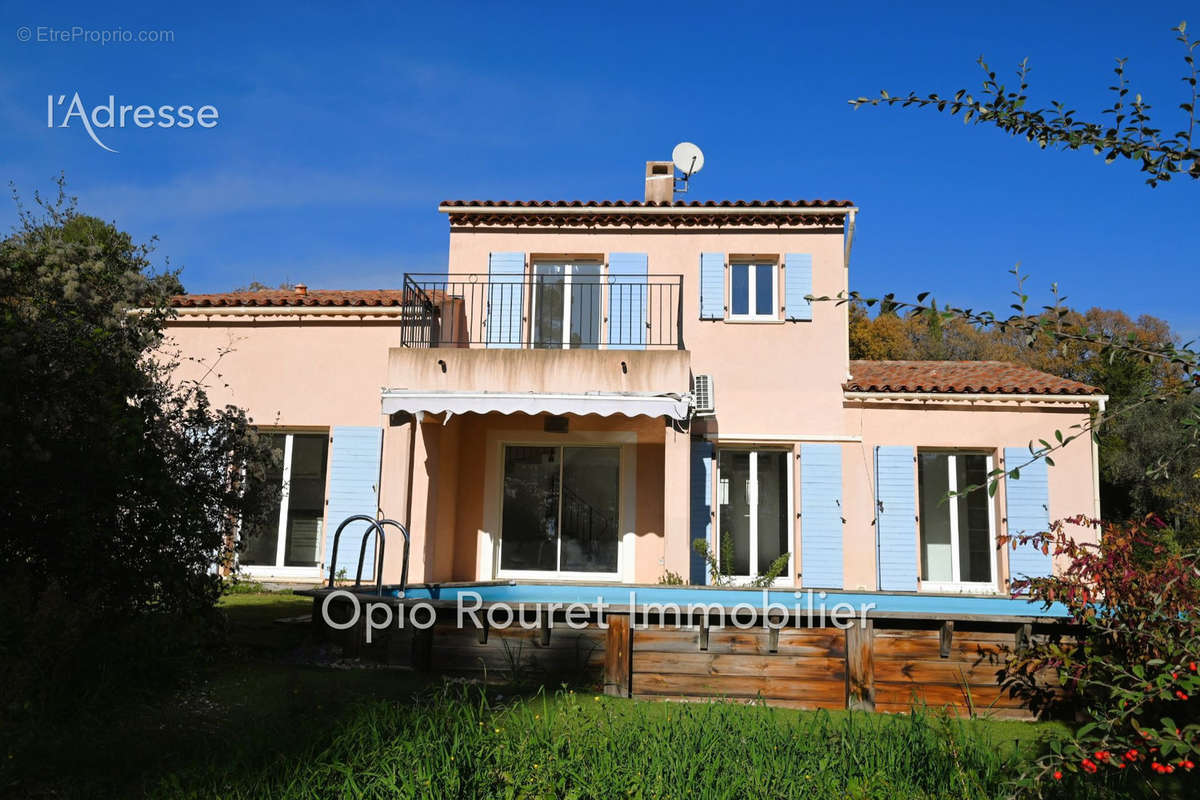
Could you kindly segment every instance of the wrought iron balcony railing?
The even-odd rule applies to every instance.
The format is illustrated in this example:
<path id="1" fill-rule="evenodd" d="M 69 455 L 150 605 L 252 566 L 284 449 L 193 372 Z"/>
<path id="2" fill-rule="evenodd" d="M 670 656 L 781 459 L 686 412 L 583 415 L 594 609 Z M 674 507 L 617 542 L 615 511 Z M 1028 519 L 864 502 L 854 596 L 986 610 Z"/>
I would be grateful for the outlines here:
<path id="1" fill-rule="evenodd" d="M 682 329 L 683 275 L 649 275 L 644 278 L 571 274 L 566 271 L 554 274 L 506 277 L 483 274 L 406 274 L 404 283 L 410 310 L 402 327 L 402 347 L 464 347 L 559 349 L 615 349 L 684 348 Z"/>

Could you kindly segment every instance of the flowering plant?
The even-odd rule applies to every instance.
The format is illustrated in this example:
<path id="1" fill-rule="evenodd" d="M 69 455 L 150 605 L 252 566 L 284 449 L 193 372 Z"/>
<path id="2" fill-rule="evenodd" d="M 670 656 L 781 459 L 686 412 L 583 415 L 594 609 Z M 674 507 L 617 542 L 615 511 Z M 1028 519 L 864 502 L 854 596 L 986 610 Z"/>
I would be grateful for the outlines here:
<path id="1" fill-rule="evenodd" d="M 1037 547 L 1066 565 L 1056 575 L 1015 581 L 1013 591 L 1050 604 L 1064 603 L 1074 623 L 1068 635 L 1034 638 L 1024 643 L 1007 666 L 1001 681 L 1016 694 L 1024 694 L 1036 710 L 1073 713 L 1084 722 L 1068 737 L 1052 742 L 1050 751 L 1022 781 L 1029 787 L 1072 775 L 1106 773 L 1117 782 L 1178 781 L 1168 776 L 1192 770 L 1200 760 L 1200 579 L 1199 554 L 1177 552 L 1167 546 L 1162 523 L 1155 517 L 1118 526 L 1080 517 L 1054 523 L 1048 532 L 1003 538 L 1003 543 Z M 1079 542 L 1074 534 L 1080 526 L 1094 528 L 1100 532 L 1099 543 Z"/>

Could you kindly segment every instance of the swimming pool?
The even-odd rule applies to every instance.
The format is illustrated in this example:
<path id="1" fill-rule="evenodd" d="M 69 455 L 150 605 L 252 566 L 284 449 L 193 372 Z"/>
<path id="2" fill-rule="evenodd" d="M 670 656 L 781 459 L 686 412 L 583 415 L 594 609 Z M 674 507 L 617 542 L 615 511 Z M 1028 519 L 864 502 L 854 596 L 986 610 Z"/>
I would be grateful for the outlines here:
<path id="1" fill-rule="evenodd" d="M 779 604 L 792 611 L 796 606 L 831 609 L 842 603 L 857 609 L 869 607 L 868 615 L 973 616 L 1006 618 L 1027 617 L 1068 617 L 1068 610 L 1062 603 L 1055 603 L 1048 607 L 1041 603 L 1006 597 L 932 594 L 857 593 L 812 590 L 727 588 L 688 586 L 636 586 L 609 584 L 510 583 L 423 585 L 409 587 L 403 596 L 407 600 L 442 601 L 457 604 L 461 602 L 546 604 L 551 603 L 596 605 L 598 601 L 610 607 L 643 607 L 649 605 L 674 604 L 683 607 L 714 604 L 726 608 L 747 604 L 761 610 L 769 604 Z M 385 586 L 384 595 L 397 599 L 400 589 Z"/>
<path id="2" fill-rule="evenodd" d="M 1071 637 L 1067 608 L 1005 597 L 679 586 L 496 581 L 410 586 L 401 598 L 397 586 L 331 590 L 326 587 L 302 592 L 314 598 L 313 618 L 321 637 L 342 643 L 345 654 L 430 673 L 482 681 L 519 683 L 532 674 L 545 685 L 588 685 L 617 696 L 685 700 L 719 698 L 804 708 L 848 708 L 903 713 L 915 702 L 970 715 L 982 708 L 999 717 L 1032 718 L 1023 699 L 1003 689 L 998 681 L 1006 662 L 1028 637 Z M 331 603 L 341 607 L 331 618 L 321 616 Z M 586 608 L 572 621 L 572 606 Z"/>

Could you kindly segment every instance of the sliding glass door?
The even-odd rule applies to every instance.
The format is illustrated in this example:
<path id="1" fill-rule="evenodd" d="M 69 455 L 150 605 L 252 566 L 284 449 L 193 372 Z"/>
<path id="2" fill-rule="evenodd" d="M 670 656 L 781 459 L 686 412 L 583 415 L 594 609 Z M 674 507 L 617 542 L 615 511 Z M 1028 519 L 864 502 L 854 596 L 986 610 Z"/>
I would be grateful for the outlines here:
<path id="1" fill-rule="evenodd" d="M 504 470 L 499 570 L 506 573 L 578 573 L 616 575 L 619 571 L 619 493 L 620 448 L 592 446 L 511 445 L 504 447 Z"/>
<path id="2" fill-rule="evenodd" d="M 766 574 L 776 560 L 791 553 L 792 543 L 790 516 L 792 486 L 789 452 L 780 450 L 740 450 L 720 449 L 718 461 L 718 533 L 714 548 L 723 573 L 747 580 Z M 791 570 L 784 568 L 779 576 L 786 577 Z"/>

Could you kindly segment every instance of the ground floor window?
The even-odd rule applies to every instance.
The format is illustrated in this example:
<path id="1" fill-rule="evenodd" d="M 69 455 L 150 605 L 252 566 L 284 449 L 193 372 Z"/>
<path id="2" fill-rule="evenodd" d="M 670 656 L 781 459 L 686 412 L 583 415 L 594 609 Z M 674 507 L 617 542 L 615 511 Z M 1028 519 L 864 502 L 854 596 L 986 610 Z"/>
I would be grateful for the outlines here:
<path id="1" fill-rule="evenodd" d="M 921 451 L 918 459 L 921 576 L 923 588 L 935 590 L 939 588 L 995 590 L 994 512 L 992 498 L 985 488 L 954 496 L 950 494 L 975 486 L 986 486 L 992 467 L 992 458 L 989 454 L 972 452 Z"/>
<path id="2" fill-rule="evenodd" d="M 323 523 L 328 447 L 328 435 L 324 433 L 274 433 L 265 435 L 274 453 L 273 464 L 265 478 L 281 487 L 279 505 L 260 529 L 242 531 L 244 545 L 239 557 L 240 565 L 256 567 L 317 567 L 319 562 L 321 534 Z"/>
<path id="3" fill-rule="evenodd" d="M 791 501 L 791 461 L 789 452 L 781 450 L 732 450 L 722 448 L 718 458 L 718 536 L 714 547 L 722 572 L 738 578 L 755 578 L 767 572 L 774 561 L 792 550 Z"/>
<path id="4" fill-rule="evenodd" d="M 593 446 L 509 445 L 504 447 L 504 468 L 500 554 L 500 570 L 507 572 L 617 573 L 619 569 L 619 495 L 620 447 Z"/>

